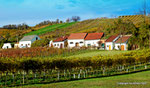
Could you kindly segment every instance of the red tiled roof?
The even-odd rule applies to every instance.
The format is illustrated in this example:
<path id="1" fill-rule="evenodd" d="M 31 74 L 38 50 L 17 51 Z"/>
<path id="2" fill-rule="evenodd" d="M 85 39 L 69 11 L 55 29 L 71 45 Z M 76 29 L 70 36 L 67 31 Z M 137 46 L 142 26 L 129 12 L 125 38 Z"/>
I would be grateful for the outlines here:
<path id="1" fill-rule="evenodd" d="M 88 33 L 85 39 L 86 40 L 90 40 L 101 39 L 104 34 L 105 33 Z"/>
<path id="2" fill-rule="evenodd" d="M 69 36 L 62 36 L 64 37 L 60 37 L 53 41 L 54 42 L 58 42 L 63 41 L 69 38 L 67 37 Z"/>
<path id="3" fill-rule="evenodd" d="M 70 39 L 85 39 L 85 38 L 87 34 L 88 33 L 74 33 L 70 34 L 71 35 L 67 38 Z"/>
<path id="4" fill-rule="evenodd" d="M 120 37 L 115 43 L 124 43 L 132 36 L 122 36 L 124 37 Z"/>
<path id="5" fill-rule="evenodd" d="M 110 37 L 104 42 L 112 42 L 117 36 L 118 38 L 118 35 L 114 35 Z"/>

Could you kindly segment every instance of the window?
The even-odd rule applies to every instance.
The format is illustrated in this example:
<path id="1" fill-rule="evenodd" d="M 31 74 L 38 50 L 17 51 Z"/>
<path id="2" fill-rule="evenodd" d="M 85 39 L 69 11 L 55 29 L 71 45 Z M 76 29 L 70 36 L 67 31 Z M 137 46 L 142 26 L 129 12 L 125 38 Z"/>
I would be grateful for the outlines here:
<path id="1" fill-rule="evenodd" d="M 29 43 L 28 46 L 30 45 Z"/>
<path id="2" fill-rule="evenodd" d="M 59 46 L 59 44 L 56 45 Z"/>
<path id="3" fill-rule="evenodd" d="M 70 42 L 70 44 L 73 44 L 73 42 Z"/>
<path id="4" fill-rule="evenodd" d="M 80 43 L 82 44 L 84 42 L 81 41 Z"/>
<path id="5" fill-rule="evenodd" d="M 91 46 L 91 44 L 88 44 L 88 46 Z"/>
<path id="6" fill-rule="evenodd" d="M 36 37 L 36 40 L 38 40 L 38 37 Z"/>
<path id="7" fill-rule="evenodd" d="M 23 44 L 20 45 L 23 46 Z"/>
<path id="8" fill-rule="evenodd" d="M 109 45 L 106 46 L 109 47 Z"/>
<path id="9" fill-rule="evenodd" d="M 53 45 L 56 46 L 56 44 Z"/>

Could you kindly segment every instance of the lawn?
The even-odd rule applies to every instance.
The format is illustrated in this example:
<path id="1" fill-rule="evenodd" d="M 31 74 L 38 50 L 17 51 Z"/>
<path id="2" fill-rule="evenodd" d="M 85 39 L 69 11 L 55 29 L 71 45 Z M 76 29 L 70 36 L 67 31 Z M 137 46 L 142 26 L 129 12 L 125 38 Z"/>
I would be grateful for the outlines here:
<path id="1" fill-rule="evenodd" d="M 118 54 L 130 52 L 131 51 L 105 51 L 101 50 L 103 51 L 99 50 L 90 50 L 92 51 L 81 53 L 82 54 L 77 54 L 69 56 L 70 57 L 91 57 L 101 55 L 102 56 L 106 56 L 117 55 Z"/>
<path id="2" fill-rule="evenodd" d="M 45 27 L 46 28 L 42 28 L 38 30 L 30 32 L 26 34 L 25 35 L 25 36 L 30 35 L 39 35 L 49 32 L 53 31 L 57 29 L 61 29 L 72 25 L 76 23 L 77 22 L 70 22 L 72 23 L 67 23 L 57 24 Z"/>
<path id="3" fill-rule="evenodd" d="M 116 76 L 107 77 L 97 78 L 87 79 L 74 81 L 62 82 L 56 83 L 46 84 L 42 84 L 30 85 L 23 87 L 26 88 L 149 88 L 150 86 L 150 71 L 145 71 L 141 72 L 129 74 Z M 125 84 L 120 84 L 122 83 L 127 83 Z"/>

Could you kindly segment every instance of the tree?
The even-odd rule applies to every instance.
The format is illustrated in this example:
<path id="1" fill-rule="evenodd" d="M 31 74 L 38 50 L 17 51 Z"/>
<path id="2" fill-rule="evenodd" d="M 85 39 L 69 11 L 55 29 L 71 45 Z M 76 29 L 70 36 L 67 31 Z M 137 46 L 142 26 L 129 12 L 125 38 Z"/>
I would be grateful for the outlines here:
<path id="1" fill-rule="evenodd" d="M 59 24 L 59 19 L 56 19 L 56 23 Z"/>
<path id="2" fill-rule="evenodd" d="M 78 16 L 73 16 L 72 19 L 72 21 L 76 22 L 80 20 L 81 18 Z"/>
<path id="3" fill-rule="evenodd" d="M 48 45 L 49 44 L 49 40 L 48 39 L 44 39 L 42 40 L 38 40 L 34 42 L 33 42 L 31 46 L 34 47 L 43 47 Z"/>
<path id="4" fill-rule="evenodd" d="M 149 41 L 148 43 L 149 37 L 149 32 L 148 28 L 149 30 L 149 25 L 145 23 L 142 23 L 140 26 L 139 30 L 139 34 L 140 46 L 143 47 L 148 47 L 149 45 Z"/>
<path id="5" fill-rule="evenodd" d="M 10 33 L 6 33 L 5 38 L 6 38 L 6 42 L 8 42 L 9 38 L 11 37 Z"/>
<path id="6" fill-rule="evenodd" d="M 69 17 L 67 20 L 66 18 L 66 23 L 69 23 L 70 21 Z"/>
<path id="7" fill-rule="evenodd" d="M 144 23 L 146 23 L 146 19 L 148 22 L 147 23 L 149 24 L 150 17 L 149 19 L 148 14 L 149 16 L 150 12 L 149 8 L 147 4 L 147 0 L 143 0 L 143 5 L 140 9 L 139 14 L 142 14 L 144 19 Z M 148 30 L 149 35 L 149 49 L 150 47 L 150 28 L 148 29 L 149 31 Z M 148 17 L 148 21 L 147 19 Z"/>

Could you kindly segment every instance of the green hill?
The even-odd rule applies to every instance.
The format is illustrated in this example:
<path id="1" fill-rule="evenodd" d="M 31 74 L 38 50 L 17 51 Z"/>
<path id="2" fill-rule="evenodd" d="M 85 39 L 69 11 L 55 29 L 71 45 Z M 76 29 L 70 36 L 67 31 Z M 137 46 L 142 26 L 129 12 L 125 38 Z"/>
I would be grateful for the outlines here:
<path id="1" fill-rule="evenodd" d="M 39 29 L 35 31 L 30 32 L 26 34 L 25 33 L 25 37 L 27 35 L 41 35 L 48 32 L 55 31 L 57 29 L 61 29 L 72 25 L 76 23 L 77 22 L 73 22 L 71 23 L 67 23 L 57 24 L 49 26 Z"/>

